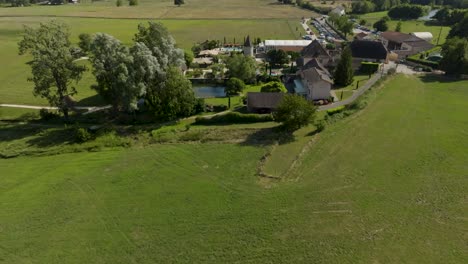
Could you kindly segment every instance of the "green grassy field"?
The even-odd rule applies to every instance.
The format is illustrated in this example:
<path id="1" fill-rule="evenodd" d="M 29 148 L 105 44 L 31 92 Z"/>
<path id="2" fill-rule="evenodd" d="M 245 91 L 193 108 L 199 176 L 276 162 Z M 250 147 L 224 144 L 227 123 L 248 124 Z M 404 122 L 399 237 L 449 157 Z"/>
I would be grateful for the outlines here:
<path id="1" fill-rule="evenodd" d="M 452 82 L 442 79 L 399 76 L 368 94 L 368 105 L 364 110 L 328 127 L 321 133 L 312 136 L 313 127 L 307 128 L 296 135 L 304 144 L 284 144 L 274 150 L 269 159 L 273 160 L 286 152 L 298 158 L 293 160 L 279 159 L 274 166 L 289 168 L 281 181 L 257 178 L 255 169 L 271 146 L 253 145 L 246 142 L 226 143 L 159 144 L 112 150 L 37 157 L 24 157 L 0 160 L 2 175 L 0 179 L 0 260 L 7 263 L 234 263 L 466 263 L 468 259 L 467 233 L 468 229 L 467 176 L 468 147 L 466 113 L 468 98 L 467 81 Z M 5 139 L 1 132 L 2 144 L 15 145 L 15 138 Z"/>
<path id="2" fill-rule="evenodd" d="M 296 26 L 300 28 L 299 19 L 278 19 L 276 20 L 166 20 L 160 21 L 167 26 L 181 48 L 188 49 L 196 43 L 209 39 L 224 40 L 224 36 L 229 42 L 236 38 L 237 43 L 241 42 L 245 36 L 276 39 L 294 39 L 303 34 L 301 31 L 295 32 Z M 34 26 L 41 22 L 49 21 L 51 18 L 33 17 L 0 17 L 0 40 L 2 44 L 0 55 L 6 63 L 0 72 L 0 103 L 9 103 L 43 105 L 48 104 L 45 100 L 33 97 L 32 92 L 32 84 L 26 81 L 30 73 L 30 69 L 26 63 L 28 60 L 27 56 L 18 56 L 17 44 L 24 25 Z M 69 25 L 72 33 L 72 41 L 77 42 L 79 33 L 90 33 L 103 32 L 113 35 L 127 44 L 130 44 L 139 23 L 143 23 L 148 20 L 124 19 L 65 18 L 59 18 Z M 94 82 L 94 78 L 89 70 L 80 82 L 76 85 L 79 93 L 74 98 L 78 100 L 84 100 L 81 105 L 98 104 L 102 103 L 98 98 L 92 97 L 96 94 L 90 87 Z"/>
<path id="3" fill-rule="evenodd" d="M 405 33 L 418 32 L 431 32 L 434 38 L 431 43 L 436 44 L 439 37 L 440 32 L 440 37 L 439 44 L 443 44 L 451 28 L 446 26 L 443 27 L 430 25 L 425 25 L 424 21 L 412 20 L 402 21 L 401 32 Z M 365 14 L 360 16 L 360 19 L 365 19 L 369 23 L 374 24 L 378 20 L 383 17 L 387 15 L 386 10 L 381 12 L 377 12 Z M 393 20 L 388 21 L 389 31 L 394 31 L 399 21 Z"/>
<path id="4" fill-rule="evenodd" d="M 115 0 L 93 2 L 85 0 L 76 5 L 50 6 L 36 6 L 13 8 L 0 8 L 0 16 L 47 16 L 51 15 L 60 16 L 91 17 L 126 18 L 144 18 L 165 19 L 169 18 L 184 19 L 224 19 L 229 18 L 252 19 L 259 19 L 268 18 L 272 19 L 283 18 L 300 18 L 303 16 L 309 17 L 316 14 L 308 10 L 296 8 L 290 5 L 281 5 L 275 0 L 238 0 L 234 1 L 226 0 L 219 0 L 215 1 L 205 0 L 194 0 L 186 1 L 186 4 L 179 7 L 175 6 L 173 0 L 140 0 L 138 6 L 131 7 L 127 6 L 119 7 L 115 7 Z"/>

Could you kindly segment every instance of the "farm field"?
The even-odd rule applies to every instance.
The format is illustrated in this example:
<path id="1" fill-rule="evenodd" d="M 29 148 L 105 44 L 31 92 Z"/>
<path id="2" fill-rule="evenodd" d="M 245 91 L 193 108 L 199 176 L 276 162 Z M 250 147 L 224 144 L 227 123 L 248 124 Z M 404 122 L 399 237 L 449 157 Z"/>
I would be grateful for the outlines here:
<path id="1" fill-rule="evenodd" d="M 117 18 L 173 19 L 260 19 L 297 18 L 314 16 L 316 14 L 311 11 L 294 7 L 290 5 L 281 5 L 275 0 L 238 0 L 234 1 L 226 0 L 219 0 L 215 1 L 205 0 L 194 0 L 186 1 L 186 4 L 179 7 L 175 6 L 173 0 L 140 0 L 138 6 L 129 7 L 126 0 L 124 6 L 116 8 L 114 0 L 98 1 L 84 0 L 79 4 L 74 5 L 70 4 L 61 6 L 36 6 L 13 8 L 0 8 L 0 16 L 55 16 L 94 17 Z"/>
<path id="2" fill-rule="evenodd" d="M 226 143 L 157 144 L 92 152 L 0 159 L 2 174 L 0 178 L 0 259 L 6 263 L 130 263 L 201 263 L 309 263 L 313 262 L 328 263 L 464 263 L 468 261 L 468 246 L 466 242 L 468 204 L 466 200 L 468 161 L 467 121 L 466 112 L 468 98 L 467 81 L 452 81 L 441 78 L 398 75 L 380 89 L 373 89 L 367 96 L 368 106 L 360 112 L 329 126 L 319 134 L 311 135 L 312 127 L 298 131 L 296 138 L 305 144 L 286 143 L 274 148 L 265 165 L 268 171 L 287 171 L 279 181 L 263 179 L 256 176 L 256 170 L 265 154 L 271 150 L 271 146 L 257 145 L 246 142 Z M 0 129 L 1 144 L 13 145 L 18 138 L 5 138 Z M 286 160 L 270 163 L 286 152 L 299 158 Z"/>
<path id="3" fill-rule="evenodd" d="M 296 31 L 296 27 L 300 28 L 299 19 L 278 19 L 276 20 L 161 20 L 163 24 L 167 26 L 181 48 L 190 49 L 195 43 L 210 39 L 223 40 L 225 36 L 228 42 L 233 42 L 235 37 L 237 43 L 242 42 L 245 36 L 278 39 L 282 38 L 291 39 L 297 38 L 304 32 Z M 29 58 L 18 55 L 17 43 L 20 39 L 23 25 L 33 26 L 51 19 L 40 17 L 0 17 L 0 40 L 2 44 L 0 55 L 5 62 L 0 73 L 0 103 L 47 105 L 46 101 L 40 98 L 35 98 L 32 94 L 32 85 L 26 81 L 31 71 L 26 63 Z M 58 18 L 70 26 L 72 37 L 72 41 L 77 42 L 79 33 L 89 33 L 104 32 L 112 35 L 126 43 L 130 44 L 139 23 L 144 23 L 148 20 L 126 19 L 69 18 Z M 81 105 L 90 104 L 94 105 L 103 103 L 95 96 L 96 92 L 89 87 L 95 82 L 90 70 L 84 74 L 82 80 L 76 85 L 78 92 L 74 99 L 82 100 Z"/>

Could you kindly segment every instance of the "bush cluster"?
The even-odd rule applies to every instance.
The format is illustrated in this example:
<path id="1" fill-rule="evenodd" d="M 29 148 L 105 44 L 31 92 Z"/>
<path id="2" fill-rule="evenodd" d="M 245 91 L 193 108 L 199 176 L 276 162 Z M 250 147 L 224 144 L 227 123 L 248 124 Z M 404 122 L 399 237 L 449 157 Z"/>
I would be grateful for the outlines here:
<path id="1" fill-rule="evenodd" d="M 210 118 L 208 117 L 196 117 L 195 124 L 209 125 L 212 124 L 224 124 L 228 123 L 233 124 L 243 124 L 263 122 L 268 122 L 273 121 L 273 117 L 271 115 L 247 114 L 243 114 L 235 112 L 231 112 L 226 114 L 221 115 L 217 115 Z"/>
<path id="2" fill-rule="evenodd" d="M 39 114 L 41 119 L 45 121 L 46 121 L 59 117 L 59 114 L 56 112 L 50 111 L 46 109 L 42 108 L 44 109 L 40 109 Z"/>
<path id="3" fill-rule="evenodd" d="M 330 116 L 344 111 L 345 110 L 345 106 L 339 106 L 341 107 L 337 107 L 332 109 L 327 110 L 327 114 Z"/>
<path id="4" fill-rule="evenodd" d="M 378 71 L 380 63 L 366 62 L 362 62 L 360 68 L 360 72 L 361 72 L 365 74 L 372 74 Z"/>
<path id="5" fill-rule="evenodd" d="M 88 129 L 82 128 L 76 128 L 75 131 L 75 141 L 78 143 L 83 143 L 88 141 L 92 139 L 93 139 L 93 135 L 86 130 Z"/>
<path id="6" fill-rule="evenodd" d="M 296 0 L 296 4 L 302 8 L 314 11 L 321 14 L 327 14 L 333 9 L 330 7 L 319 7 L 312 4 L 313 3 L 308 1 L 302 0 Z"/>
<path id="7" fill-rule="evenodd" d="M 434 69 L 438 69 L 439 67 L 439 63 L 430 61 L 424 59 L 420 59 L 412 57 L 409 57 L 405 60 L 417 63 Z"/>

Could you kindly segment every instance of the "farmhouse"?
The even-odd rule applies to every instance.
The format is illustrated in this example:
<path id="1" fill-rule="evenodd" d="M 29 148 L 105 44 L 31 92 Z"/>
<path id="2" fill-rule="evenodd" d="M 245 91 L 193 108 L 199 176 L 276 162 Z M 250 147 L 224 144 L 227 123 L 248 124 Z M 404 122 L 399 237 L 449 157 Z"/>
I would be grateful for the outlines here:
<path id="1" fill-rule="evenodd" d="M 262 52 L 267 52 L 271 50 L 282 50 L 287 52 L 288 51 L 300 52 L 307 46 L 311 43 L 312 43 L 312 40 L 265 40 L 264 42 L 259 45 L 259 50 L 264 51 Z"/>
<path id="2" fill-rule="evenodd" d="M 277 93 L 255 92 L 248 92 L 247 95 L 247 109 L 251 112 L 264 113 L 268 113 L 273 111 L 277 108 L 285 94 L 283 93 Z"/>
<path id="3" fill-rule="evenodd" d="M 430 49 L 434 46 L 427 41 L 414 35 L 407 34 L 398 32 L 388 31 L 381 33 L 380 37 L 383 43 L 387 48 L 389 50 L 394 52 L 400 56 L 408 56 L 416 54 L 420 52 L 425 51 Z"/>
<path id="4" fill-rule="evenodd" d="M 353 59 L 352 63 L 353 69 L 357 70 L 360 66 L 362 62 L 366 61 L 367 62 L 373 62 L 388 63 L 388 56 L 389 52 L 382 42 L 378 41 L 362 40 L 354 40 L 350 45 L 351 50 Z"/>
<path id="5" fill-rule="evenodd" d="M 295 92 L 300 95 L 304 95 L 307 99 L 312 101 L 328 99 L 330 98 L 330 93 L 333 82 L 329 75 L 328 71 L 320 69 L 319 67 L 314 67 L 298 71 L 297 79 L 294 80 L 295 86 Z"/>

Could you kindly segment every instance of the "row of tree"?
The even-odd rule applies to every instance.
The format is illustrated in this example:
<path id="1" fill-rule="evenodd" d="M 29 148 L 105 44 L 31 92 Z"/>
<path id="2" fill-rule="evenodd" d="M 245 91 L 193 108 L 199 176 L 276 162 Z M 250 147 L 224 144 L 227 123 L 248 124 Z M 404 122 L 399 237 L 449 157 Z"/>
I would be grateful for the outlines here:
<path id="1" fill-rule="evenodd" d="M 159 119 L 166 120 L 189 115 L 193 113 L 196 100 L 190 83 L 181 72 L 180 67 L 184 62 L 184 55 L 182 50 L 176 48 L 174 40 L 165 27 L 159 23 L 150 22 L 146 25 L 140 24 L 131 47 L 125 46 L 117 39 L 107 34 L 99 33 L 92 36 L 80 35 L 80 48 L 89 54 L 97 84 L 92 86 L 105 100 L 113 106 L 114 111 L 135 111 L 138 107 L 138 101 L 143 99 L 151 112 Z M 68 120 L 69 108 L 66 98 L 74 95 L 78 92 L 73 85 L 79 81 L 86 68 L 76 63 L 76 57 L 72 52 L 76 47 L 71 46 L 69 29 L 65 24 L 57 21 L 52 21 L 48 23 L 43 23 L 37 28 L 26 27 L 23 38 L 19 43 L 19 54 L 29 53 L 32 57 L 30 64 L 32 71 L 32 77 L 28 79 L 34 83 L 34 94 L 47 99 L 51 105 L 57 106 Z"/>

